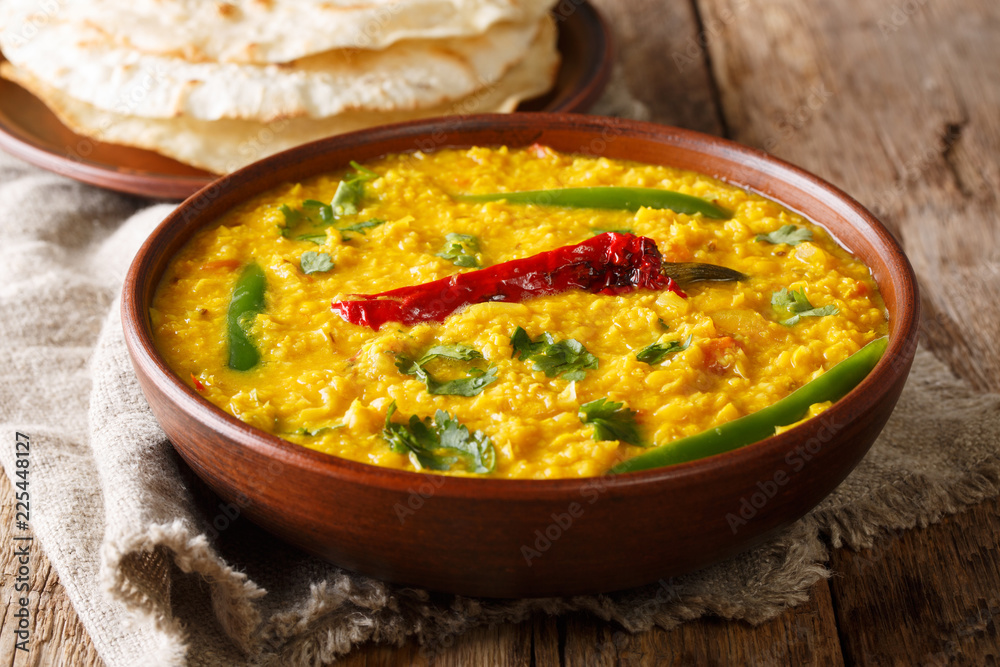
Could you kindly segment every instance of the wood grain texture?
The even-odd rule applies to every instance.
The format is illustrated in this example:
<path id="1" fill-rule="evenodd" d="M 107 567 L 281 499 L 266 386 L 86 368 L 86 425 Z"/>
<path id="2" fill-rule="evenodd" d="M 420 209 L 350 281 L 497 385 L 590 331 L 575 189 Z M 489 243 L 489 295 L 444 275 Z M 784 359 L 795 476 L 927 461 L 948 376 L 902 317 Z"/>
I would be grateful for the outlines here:
<path id="1" fill-rule="evenodd" d="M 837 635 L 837 628 L 826 582 L 821 581 L 814 585 L 808 602 L 758 626 L 712 618 L 705 618 L 684 624 L 671 630 L 654 629 L 645 633 L 632 634 L 614 626 L 594 622 L 590 617 L 568 616 L 564 656 L 566 665 L 590 665 L 602 667 L 670 665 L 680 667 L 688 665 L 784 665 L 833 667 L 844 664 Z"/>
<path id="2" fill-rule="evenodd" d="M 1000 216 L 996 194 L 1000 185 L 1000 101 L 1000 6 L 980 0 L 920 0 L 891 4 L 871 2 L 817 3 L 775 0 L 740 11 L 747 0 L 703 0 L 703 14 L 722 25 L 719 37 L 708 43 L 731 138 L 769 151 L 820 175 L 846 190 L 879 215 L 904 245 L 924 290 L 926 340 L 955 371 L 979 388 L 1000 389 L 1000 348 L 996 343 L 995 325 L 1000 319 Z M 737 18 L 725 23 L 727 13 Z"/>
<path id="3" fill-rule="evenodd" d="M 793 0 L 769 0 L 760 9 L 725 24 L 720 39 L 708 43 L 727 126 L 736 140 L 765 148 L 838 184 L 876 212 L 903 243 L 921 282 L 924 311 L 923 341 L 960 376 L 981 389 L 1000 389 L 1000 353 L 995 330 L 1000 318 L 1000 216 L 996 194 L 1000 181 L 1000 55 L 1000 6 L 975 0 L 917 0 L 905 3 L 800 3 Z M 865 552 L 836 551 L 830 567 L 838 574 L 829 582 L 846 663 L 876 665 L 997 664 L 996 620 L 1000 583 L 997 557 L 998 505 L 995 500 L 924 530 L 906 532 Z M 719 17 L 743 0 L 700 0 L 704 15 Z"/>
<path id="4" fill-rule="evenodd" d="M 346 667 L 387 667 L 399 665 L 407 665 L 415 667 L 463 667 L 467 665 L 489 665 L 497 667 L 529 667 L 532 663 L 532 647 L 533 623 L 527 622 L 522 624 L 481 627 L 438 644 L 419 645 L 414 641 L 409 642 L 401 648 L 375 645 L 353 652 L 337 663 Z"/>
<path id="5" fill-rule="evenodd" d="M 860 551 L 838 550 L 830 563 L 839 576 L 831 582 L 844 653 L 849 663 L 860 665 L 906 664 L 911 665 L 997 665 L 1000 661 L 1000 533 L 995 528 L 1000 522 L 1000 499 L 994 499 L 941 522 L 927 530 L 903 531 L 885 536 L 871 549 Z"/>
<path id="6" fill-rule="evenodd" d="M 624 76 L 630 91 L 651 109 L 654 121 L 717 135 L 724 135 L 724 125 L 710 68 L 702 45 L 713 36 L 700 23 L 697 8 L 688 2 L 653 0 L 592 0 L 593 4 L 604 14 L 612 30 L 620 66 L 619 74 Z"/>
<path id="7" fill-rule="evenodd" d="M 33 542 L 30 547 L 30 580 L 28 586 L 29 610 L 31 614 L 29 648 L 27 652 L 15 649 L 13 630 L 17 622 L 12 614 L 19 609 L 18 598 L 25 594 L 15 590 L 13 581 L 19 565 L 14 557 L 13 536 L 29 536 L 31 532 L 15 531 L 14 492 L 10 481 L 5 474 L 0 474 L 0 497 L 3 501 L 0 516 L 0 614 L 0 667 L 42 667 L 52 665 L 71 667 L 96 667 L 104 666 L 89 636 L 77 616 L 64 589 L 39 544 Z"/>

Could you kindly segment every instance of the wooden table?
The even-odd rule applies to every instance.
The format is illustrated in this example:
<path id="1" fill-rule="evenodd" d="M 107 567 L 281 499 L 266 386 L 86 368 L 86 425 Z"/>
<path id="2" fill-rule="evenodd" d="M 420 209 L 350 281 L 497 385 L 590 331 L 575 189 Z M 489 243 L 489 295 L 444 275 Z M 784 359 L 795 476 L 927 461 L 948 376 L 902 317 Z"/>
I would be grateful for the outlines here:
<path id="1" fill-rule="evenodd" d="M 978 389 L 1000 391 L 1000 305 L 1000 205 L 1000 4 L 992 0 L 926 0 L 811 2 L 794 0 L 594 0 L 613 27 L 625 76 L 632 90 L 651 108 L 654 120 L 716 134 L 766 149 L 839 185 L 877 213 L 903 243 L 920 277 L 924 310 L 923 342 Z M 481 629 L 460 637 L 434 660 L 434 665 L 833 665 L 844 664 L 901 665 L 996 664 L 1000 659 L 1000 502 L 992 500 L 927 528 L 883 536 L 872 550 L 834 550 L 830 565 L 836 576 L 814 586 L 810 601 L 760 626 L 709 619 L 635 635 L 589 617 L 537 618 L 523 624 Z M 29 661 L 0 655 L 0 663 L 90 665 L 101 663 L 47 561 L 34 568 L 32 589 L 43 593 Z M 413 643 L 401 649 L 369 646 L 343 660 L 349 666 L 429 663 Z M 4 479 L 0 544 L 10 544 L 11 487 Z M 6 549 L 0 557 L 1 572 L 11 572 Z"/>

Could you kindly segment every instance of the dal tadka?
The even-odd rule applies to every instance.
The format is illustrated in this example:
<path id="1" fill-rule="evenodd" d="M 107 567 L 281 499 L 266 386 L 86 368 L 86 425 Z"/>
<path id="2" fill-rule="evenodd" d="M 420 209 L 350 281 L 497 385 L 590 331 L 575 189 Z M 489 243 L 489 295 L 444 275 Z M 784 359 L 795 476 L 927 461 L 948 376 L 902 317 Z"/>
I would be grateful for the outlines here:
<path id="1" fill-rule="evenodd" d="M 539 145 L 518 149 L 480 147 L 395 155 L 265 192 L 232 210 L 187 243 L 165 273 L 151 309 L 155 341 L 170 367 L 202 396 L 243 421 L 296 443 L 344 458 L 398 469 L 435 470 L 457 475 L 542 479 L 599 475 L 642 454 L 778 404 L 887 333 L 886 311 L 870 271 L 820 228 L 774 202 L 700 174 L 665 167 L 558 152 Z M 662 283 L 602 293 L 575 288 L 510 300 L 472 303 L 434 321 L 382 322 L 378 329 L 346 320 L 334 304 L 428 284 L 460 274 L 464 278 L 566 247 L 599 245 L 601 239 L 648 239 L 665 263 L 715 264 L 747 279 L 690 283 L 681 290 L 663 289 Z M 597 187 L 657 189 L 699 198 L 728 217 L 644 207 L 633 210 L 561 206 L 505 200 L 473 201 L 467 195 Z M 243 371 L 230 365 L 231 330 L 244 332 L 260 359 Z M 264 277 L 263 304 L 240 290 L 241 278 L 258 273 Z M 806 390 L 808 416 L 818 414 L 831 403 Z"/>

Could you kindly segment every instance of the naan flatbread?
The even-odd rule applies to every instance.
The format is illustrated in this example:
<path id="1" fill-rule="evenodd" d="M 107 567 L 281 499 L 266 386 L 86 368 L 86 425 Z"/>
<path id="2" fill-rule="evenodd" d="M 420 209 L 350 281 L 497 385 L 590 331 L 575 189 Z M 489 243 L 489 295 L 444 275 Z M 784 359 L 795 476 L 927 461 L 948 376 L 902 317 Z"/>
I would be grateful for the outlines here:
<path id="1" fill-rule="evenodd" d="M 75 99 L 43 83 L 30 73 L 6 63 L 0 64 L 0 74 L 26 88 L 46 103 L 66 125 L 78 133 L 101 141 L 129 145 L 156 151 L 185 163 L 217 173 L 228 173 L 257 160 L 303 143 L 344 132 L 382 124 L 435 116 L 512 111 L 519 102 L 546 92 L 552 84 L 558 68 L 559 57 L 554 45 L 556 27 L 550 22 L 545 22 L 523 59 L 495 84 L 448 104 L 416 110 L 387 112 L 348 112 L 323 119 L 300 118 L 263 123 L 243 120 L 204 121 L 183 116 L 171 119 L 148 119 L 103 110 Z"/>
<path id="2" fill-rule="evenodd" d="M 102 33 L 109 46 L 119 46 L 140 52 L 200 61 L 259 63 L 283 63 L 335 49 L 352 48 L 379 50 L 401 40 L 477 36 L 499 21 L 534 24 L 555 4 L 552 0 L 129 0 L 4 0 L 0 5 L 0 24 L 6 27 L 11 40 L 24 38 L 33 28 L 55 20 L 92 25 Z"/>
<path id="3" fill-rule="evenodd" d="M 18 44 L 6 31 L 0 32 L 0 48 L 13 65 L 68 96 L 107 111 L 149 118 L 187 117 L 204 120 L 243 119 L 267 122 L 284 118 L 323 118 L 354 110 L 401 111 L 435 107 L 466 96 L 497 81 L 528 50 L 543 23 L 552 20 L 547 16 L 532 23 L 502 23 L 491 26 L 484 34 L 473 37 L 400 41 L 381 51 L 339 49 L 281 65 L 198 62 L 141 53 L 103 44 L 99 31 L 92 25 L 53 20 L 41 25 L 33 38 Z"/>

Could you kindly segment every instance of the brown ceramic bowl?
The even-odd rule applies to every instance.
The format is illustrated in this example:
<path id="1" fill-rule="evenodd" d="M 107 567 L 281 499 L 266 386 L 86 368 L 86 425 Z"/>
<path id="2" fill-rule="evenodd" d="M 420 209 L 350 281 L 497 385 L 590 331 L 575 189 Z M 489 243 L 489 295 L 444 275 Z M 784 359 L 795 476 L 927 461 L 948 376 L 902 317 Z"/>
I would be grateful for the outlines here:
<path id="1" fill-rule="evenodd" d="M 356 132 L 306 145 L 261 161 L 214 183 L 186 201 L 158 227 L 140 250 L 126 278 L 123 299 L 124 328 L 134 366 L 153 411 L 181 456 L 224 500 L 239 503 L 249 518 L 283 539 L 341 566 L 387 580 L 454 593 L 501 597 L 582 594 L 627 588 L 695 569 L 745 550 L 805 514 L 836 487 L 862 458 L 886 422 L 905 382 L 915 349 L 918 317 L 917 286 L 909 263 L 887 230 L 853 199 L 821 179 L 758 151 L 710 136 L 669 127 L 617 119 L 568 115 L 517 114 L 423 121 Z M 822 415 L 784 433 L 728 453 L 659 470 L 579 480 L 519 481 L 440 477 L 381 468 L 345 460 L 304 448 L 246 425 L 201 398 L 168 369 L 153 346 L 148 313 L 154 290 L 169 260 L 195 232 L 252 195 L 274 186 L 394 152 L 477 145 L 523 146 L 536 142 L 569 152 L 585 152 L 695 170 L 757 192 L 820 223 L 872 269 L 889 311 L 891 335 L 885 357 L 861 384 Z"/>

